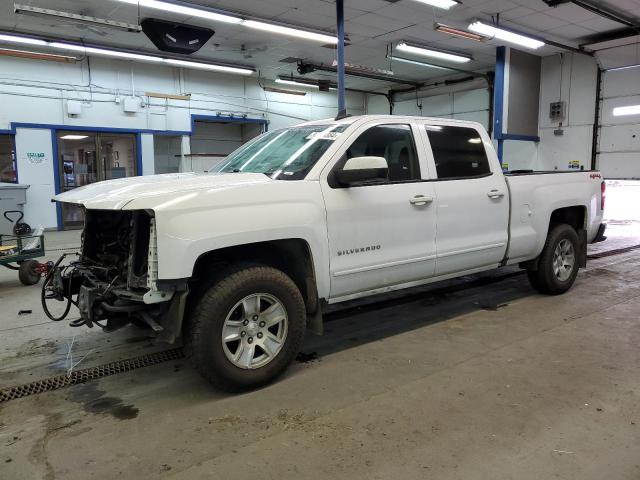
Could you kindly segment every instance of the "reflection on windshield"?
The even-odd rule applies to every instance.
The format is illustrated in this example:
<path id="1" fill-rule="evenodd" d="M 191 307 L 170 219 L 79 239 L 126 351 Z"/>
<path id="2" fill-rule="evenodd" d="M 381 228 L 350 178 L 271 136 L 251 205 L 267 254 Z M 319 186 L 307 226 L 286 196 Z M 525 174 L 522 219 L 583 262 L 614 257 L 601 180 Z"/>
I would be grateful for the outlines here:
<path id="1" fill-rule="evenodd" d="M 348 126 L 344 124 L 336 125 L 318 125 L 297 127 L 270 132 L 260 136 L 229 155 L 216 171 L 220 173 L 243 172 L 268 174 L 272 179 L 294 180 L 303 179 L 329 147 Z"/>

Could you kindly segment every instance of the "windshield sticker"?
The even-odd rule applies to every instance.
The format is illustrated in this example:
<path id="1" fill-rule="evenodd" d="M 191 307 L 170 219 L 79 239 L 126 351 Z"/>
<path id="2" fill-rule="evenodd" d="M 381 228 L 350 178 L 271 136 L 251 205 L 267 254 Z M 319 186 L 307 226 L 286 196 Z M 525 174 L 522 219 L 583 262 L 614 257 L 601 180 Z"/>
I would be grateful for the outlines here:
<path id="1" fill-rule="evenodd" d="M 321 132 L 314 132 L 309 135 L 305 140 L 324 140 L 333 141 L 337 139 L 341 134 L 340 132 L 328 131 Z"/>

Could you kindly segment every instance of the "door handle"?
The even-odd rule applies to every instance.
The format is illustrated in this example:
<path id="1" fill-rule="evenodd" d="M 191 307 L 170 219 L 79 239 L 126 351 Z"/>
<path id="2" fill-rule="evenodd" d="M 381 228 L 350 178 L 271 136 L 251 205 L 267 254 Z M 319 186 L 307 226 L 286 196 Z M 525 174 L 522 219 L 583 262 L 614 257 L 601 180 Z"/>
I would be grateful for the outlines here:
<path id="1" fill-rule="evenodd" d="M 488 197 L 492 199 L 496 199 L 504 197 L 504 192 L 502 192 L 496 189 L 494 189 L 487 193 Z"/>
<path id="2" fill-rule="evenodd" d="M 416 195 L 409 200 L 411 205 L 417 206 L 421 206 L 426 205 L 434 201 L 432 197 L 430 197 L 422 195 Z"/>

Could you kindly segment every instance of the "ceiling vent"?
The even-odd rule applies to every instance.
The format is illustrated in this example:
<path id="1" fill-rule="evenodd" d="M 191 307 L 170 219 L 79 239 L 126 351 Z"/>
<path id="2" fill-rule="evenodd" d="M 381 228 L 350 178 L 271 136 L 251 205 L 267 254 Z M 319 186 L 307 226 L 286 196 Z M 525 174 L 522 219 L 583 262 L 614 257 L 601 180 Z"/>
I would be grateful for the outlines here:
<path id="1" fill-rule="evenodd" d="M 183 54 L 192 54 L 196 52 L 212 37 L 215 32 L 210 29 L 183 24 L 179 24 L 162 20 L 154 19 L 146 19 L 141 22 L 142 29 L 144 33 L 160 51 Z"/>

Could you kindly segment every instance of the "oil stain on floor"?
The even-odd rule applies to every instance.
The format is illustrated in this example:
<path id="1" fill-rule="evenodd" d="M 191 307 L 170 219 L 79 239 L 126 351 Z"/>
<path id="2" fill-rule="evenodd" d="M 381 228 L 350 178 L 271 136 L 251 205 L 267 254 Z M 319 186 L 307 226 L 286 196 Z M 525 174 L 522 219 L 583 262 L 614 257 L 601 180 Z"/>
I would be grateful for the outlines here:
<path id="1" fill-rule="evenodd" d="M 106 396 L 106 392 L 100 390 L 95 382 L 90 382 L 71 387 L 68 399 L 77 403 L 81 404 L 86 412 L 96 414 L 106 414 L 120 420 L 129 420 L 137 417 L 139 412 L 138 408 L 132 405 L 126 405 L 119 397 Z"/>

